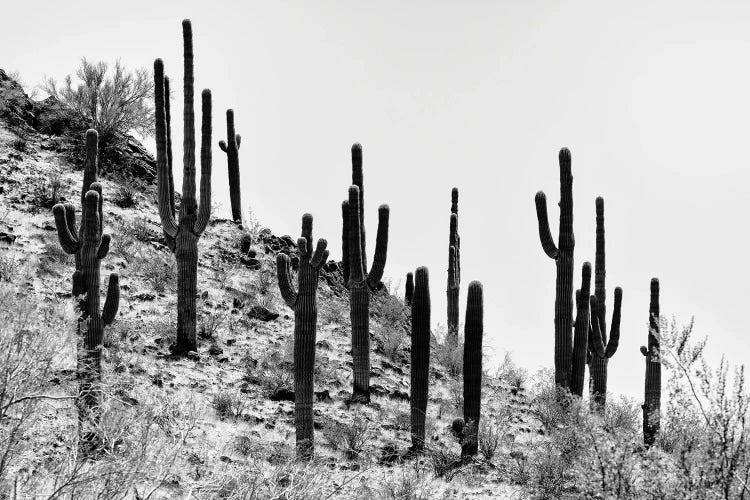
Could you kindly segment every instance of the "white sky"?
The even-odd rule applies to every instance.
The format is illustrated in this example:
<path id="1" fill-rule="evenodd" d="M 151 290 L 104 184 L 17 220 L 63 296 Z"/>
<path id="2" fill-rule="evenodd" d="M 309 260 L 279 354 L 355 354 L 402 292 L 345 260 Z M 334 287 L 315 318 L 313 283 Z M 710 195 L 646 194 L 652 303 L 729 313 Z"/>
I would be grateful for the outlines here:
<path id="1" fill-rule="evenodd" d="M 532 370 L 553 362 L 554 263 L 545 256 L 539 244 L 533 198 L 539 188 L 548 194 L 552 232 L 557 232 L 558 148 L 568 145 L 573 155 L 577 287 L 582 263 L 594 258 L 595 196 L 606 198 L 608 307 L 610 314 L 615 285 L 624 289 L 621 345 L 610 365 L 609 389 L 641 400 L 644 362 L 637 347 L 646 342 L 650 277 L 661 278 L 662 312 L 684 322 L 695 314 L 697 334 L 708 335 L 712 357 L 724 351 L 733 362 L 745 363 L 750 356 L 745 306 L 748 301 L 750 229 L 747 220 L 750 179 L 746 146 L 750 131 L 750 2 L 558 2 L 554 1 L 396 2 L 226 2 L 129 1 L 116 10 L 94 1 L 32 1 L 3 5 L 4 21 L 0 37 L 0 68 L 19 71 L 27 84 L 39 83 L 44 75 L 61 78 L 75 68 L 81 56 L 149 67 L 161 56 L 175 84 L 182 79 L 181 19 L 193 19 L 197 86 L 212 88 L 214 99 L 214 197 L 224 201 L 223 216 L 228 214 L 226 159 L 215 143 L 225 138 L 224 109 L 233 106 L 242 143 L 240 155 L 244 207 L 251 206 L 261 222 L 280 234 L 298 235 L 302 212 L 315 215 L 315 236 L 329 239 L 333 258 L 340 258 L 341 204 L 350 181 L 350 145 L 356 141 L 363 143 L 368 247 L 374 248 L 378 204 L 391 204 L 391 228 L 386 275 L 397 281 L 421 264 L 431 269 L 433 321 L 444 323 L 450 188 L 459 186 L 462 247 L 462 316 L 468 282 L 479 278 L 485 286 L 485 343 L 499 356 L 510 349 L 518 363 Z M 181 165 L 181 84 L 173 105 L 176 168 Z"/>

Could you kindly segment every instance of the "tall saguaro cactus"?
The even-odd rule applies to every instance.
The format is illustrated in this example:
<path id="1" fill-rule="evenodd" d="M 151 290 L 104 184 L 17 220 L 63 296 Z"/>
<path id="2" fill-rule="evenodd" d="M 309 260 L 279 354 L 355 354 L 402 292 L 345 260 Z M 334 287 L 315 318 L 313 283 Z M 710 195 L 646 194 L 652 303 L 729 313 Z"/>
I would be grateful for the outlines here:
<path id="1" fill-rule="evenodd" d="M 405 295 L 405 303 L 407 306 L 411 306 L 413 297 L 414 289 L 413 273 L 408 272 L 406 276 Z"/>
<path id="2" fill-rule="evenodd" d="M 88 130 L 86 134 L 87 158 L 84 173 L 82 200 L 82 213 L 80 230 L 76 228 L 75 208 L 70 204 L 57 204 L 53 209 L 60 244 L 65 252 L 76 256 L 76 269 L 73 275 L 73 289 L 76 296 L 84 296 L 80 302 L 81 315 L 78 323 L 79 334 L 83 340 L 83 350 L 78 357 L 78 369 L 80 381 L 80 396 L 78 400 L 79 413 L 82 418 L 90 410 L 97 407 L 96 385 L 101 379 L 101 351 L 104 327 L 111 324 L 115 319 L 119 305 L 119 275 L 113 272 L 110 276 L 104 307 L 100 310 L 100 261 L 108 254 L 111 236 L 103 233 L 103 201 L 101 184 L 96 182 L 97 166 L 98 134 L 95 130 Z"/>
<path id="3" fill-rule="evenodd" d="M 560 187 L 560 211 L 558 241 L 557 247 L 551 235 L 547 212 L 545 192 L 539 191 L 536 195 L 535 199 L 541 245 L 546 254 L 556 262 L 557 273 L 556 278 L 555 316 L 555 339 L 554 346 L 555 382 L 557 386 L 569 389 L 572 375 L 572 359 L 573 293 L 574 242 L 573 225 L 573 200 L 572 191 L 573 179 L 571 171 L 571 153 L 566 147 L 559 151 Z"/>
<path id="4" fill-rule="evenodd" d="M 419 453 L 424 449 L 425 437 L 425 426 L 428 395 L 430 347 L 430 320 L 431 306 L 429 290 L 429 274 L 426 267 L 419 267 L 416 271 L 412 311 L 411 368 L 411 424 L 412 450 Z"/>
<path id="5" fill-rule="evenodd" d="M 232 217 L 235 222 L 241 222 L 242 218 L 241 202 L 240 179 L 239 157 L 238 152 L 241 142 L 241 135 L 235 133 L 234 112 L 231 108 L 226 111 L 227 133 L 227 141 L 221 140 L 219 143 L 220 149 L 226 153 L 228 161 L 228 170 L 231 210 L 232 210 Z"/>
<path id="6" fill-rule="evenodd" d="M 609 339 L 607 338 L 606 323 L 606 291 L 605 284 L 606 270 L 605 257 L 604 201 L 602 197 L 596 197 L 596 245 L 595 268 L 595 301 L 591 311 L 590 350 L 592 354 L 589 365 L 590 379 L 590 403 L 593 410 L 602 412 L 606 404 L 608 360 L 615 354 L 619 344 L 622 290 L 619 286 L 615 290 L 614 308 L 611 322 Z"/>
<path id="7" fill-rule="evenodd" d="M 188 19 L 182 22 L 184 50 L 184 109 L 183 178 L 182 195 L 178 218 L 175 217 L 167 146 L 168 142 L 166 110 L 164 66 L 162 59 L 157 59 L 154 64 L 158 200 L 160 218 L 166 238 L 175 242 L 173 250 L 177 262 L 178 280 L 178 318 L 177 341 L 173 351 L 180 353 L 196 350 L 196 309 L 198 250 L 198 240 L 209 223 L 211 202 L 211 94 L 209 89 L 202 90 L 202 101 L 200 205 L 196 200 L 195 133 L 193 55 L 192 26 Z"/>
<path id="8" fill-rule="evenodd" d="M 659 281 L 656 277 L 651 279 L 650 290 L 649 324 L 648 341 L 648 346 L 641 346 L 640 351 L 644 355 L 646 364 L 645 375 L 644 403 L 642 407 L 643 411 L 643 429 L 644 445 L 648 447 L 653 445 L 660 428 L 661 384 L 660 314 L 659 299 Z"/>
<path id="9" fill-rule="evenodd" d="M 452 191 L 451 218 L 450 216 L 449 239 L 448 278 L 447 287 L 447 339 L 450 345 L 458 345 L 459 310 L 460 268 L 460 237 L 458 233 L 458 189 L 454 187 Z"/>
<path id="10" fill-rule="evenodd" d="M 575 395 L 581 397 L 583 392 L 588 346 L 588 339 L 590 320 L 589 303 L 589 299 L 591 275 L 591 266 L 589 262 L 585 262 L 582 269 L 582 276 L 581 289 L 576 290 L 576 301 L 577 313 L 574 328 L 574 337 L 570 392 Z"/>
<path id="11" fill-rule="evenodd" d="M 386 204 L 380 205 L 375 254 L 368 274 L 365 244 L 362 156 L 362 150 L 360 144 L 353 144 L 352 149 L 352 184 L 349 189 L 349 199 L 342 204 L 343 227 L 342 231 L 343 265 L 343 277 L 348 286 L 350 294 L 350 313 L 352 330 L 353 382 L 352 400 L 369 404 L 370 356 L 369 313 L 370 292 L 380 283 L 386 262 L 388 238 L 389 208 Z"/>
<path id="12" fill-rule="evenodd" d="M 481 410 L 482 355 L 483 321 L 483 288 L 480 281 L 472 281 L 469 285 L 468 291 L 465 326 L 463 369 L 464 381 L 463 391 L 464 401 L 464 421 L 467 425 L 462 445 L 462 456 L 466 457 L 476 455 L 478 450 L 478 433 Z"/>
<path id="13" fill-rule="evenodd" d="M 282 254 L 277 255 L 277 275 L 281 294 L 286 303 L 294 312 L 295 319 L 294 340 L 295 408 L 295 420 L 297 451 L 298 457 L 311 458 L 314 452 L 313 401 L 315 352 L 317 321 L 317 293 L 320 270 L 325 263 L 329 253 L 326 239 L 319 239 L 314 252 L 312 231 L 313 225 L 313 216 L 305 213 L 302 218 L 302 236 L 298 240 L 299 257 L 298 284 L 296 291 L 292 281 L 289 256 Z"/>

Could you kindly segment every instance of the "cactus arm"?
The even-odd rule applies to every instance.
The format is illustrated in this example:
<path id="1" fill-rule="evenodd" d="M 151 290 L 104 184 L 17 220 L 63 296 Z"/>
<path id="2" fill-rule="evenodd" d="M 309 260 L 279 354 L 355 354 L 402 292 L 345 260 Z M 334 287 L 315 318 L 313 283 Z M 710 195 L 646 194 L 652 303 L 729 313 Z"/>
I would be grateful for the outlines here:
<path id="1" fill-rule="evenodd" d="M 361 223 L 359 214 L 361 210 L 360 201 L 359 189 L 355 184 L 349 187 L 349 207 L 348 212 L 349 218 L 348 237 L 350 266 L 349 277 L 349 284 L 362 283 L 365 279 L 363 264 L 363 259 L 361 241 Z"/>
<path id="2" fill-rule="evenodd" d="M 552 237 L 548 219 L 546 200 L 546 196 L 543 191 L 539 191 L 535 197 L 535 201 L 537 214 L 539 235 L 542 247 L 545 253 L 551 258 L 556 260 L 559 254 L 559 251 L 554 242 Z"/>
<path id="3" fill-rule="evenodd" d="M 101 259 L 105 258 L 109 252 L 110 247 L 111 237 L 109 234 L 103 234 L 101 238 L 101 242 L 98 249 L 96 258 Z"/>
<path id="4" fill-rule="evenodd" d="M 219 143 L 218 143 L 221 150 L 226 153 L 227 151 L 227 145 L 226 141 L 222 140 L 220 140 Z"/>
<path id="5" fill-rule="evenodd" d="M 606 351 L 606 357 L 611 358 L 616 352 L 619 345 L 621 313 L 622 290 L 619 286 L 615 290 L 614 307 L 610 330 L 610 337 Z"/>
<path id="6" fill-rule="evenodd" d="M 648 350 L 646 346 L 640 346 L 640 351 L 643 356 L 646 357 L 648 356 Z"/>
<path id="7" fill-rule="evenodd" d="M 81 196 L 82 206 L 85 200 L 85 196 L 89 189 L 91 189 L 91 185 L 97 181 L 97 167 L 98 145 L 98 132 L 93 129 L 88 129 L 86 133 L 86 157 L 84 169 L 84 176 Z"/>
<path id="8" fill-rule="evenodd" d="M 349 204 L 348 200 L 342 201 L 342 271 L 344 283 L 348 288 L 350 271 L 349 250 L 349 243 L 348 238 L 350 229 L 349 226 Z"/>
<path id="9" fill-rule="evenodd" d="M 290 258 L 285 254 L 277 254 L 277 275 L 279 287 L 282 297 L 287 305 L 294 310 L 297 300 L 297 293 L 292 282 L 290 267 Z"/>
<path id="10" fill-rule="evenodd" d="M 362 258 L 362 263 L 365 274 L 367 271 L 366 236 L 364 218 L 364 195 L 363 178 L 362 155 L 362 146 L 358 143 L 354 143 L 351 148 L 352 168 L 352 184 L 359 188 L 359 205 L 358 210 L 359 214 L 360 238 L 360 243 Z"/>
<path id="11" fill-rule="evenodd" d="M 53 213 L 60 243 L 64 251 L 68 254 L 75 254 L 79 248 L 79 242 L 75 235 L 72 233 L 68 223 L 70 219 L 70 214 L 73 214 L 73 221 L 74 219 L 74 211 L 71 205 L 58 204 L 53 207 Z"/>
<path id="12" fill-rule="evenodd" d="M 448 279 L 448 288 L 454 288 L 458 287 L 460 283 L 458 275 L 457 266 L 457 250 L 455 246 L 449 246 L 449 256 Z"/>
<path id="13" fill-rule="evenodd" d="M 183 169 L 182 200 L 180 212 L 180 218 L 191 214 L 195 209 L 195 192 L 196 188 L 195 181 L 195 122 L 194 99 L 194 62 L 192 28 L 190 20 L 186 19 L 182 21 L 183 35 L 183 60 L 184 64 L 183 89 Z"/>
<path id="14" fill-rule="evenodd" d="M 105 303 L 101 315 L 104 325 L 108 325 L 112 324 L 116 316 L 119 306 L 120 295 L 119 276 L 116 272 L 110 275 Z"/>
<path id="15" fill-rule="evenodd" d="M 211 176 L 212 168 L 211 139 L 212 127 L 211 123 L 212 115 L 211 93 L 209 89 L 204 89 L 202 93 L 202 126 L 201 149 L 201 169 L 200 192 L 200 203 L 198 217 L 194 229 L 194 233 L 198 235 L 202 234 L 209 223 L 211 207 Z"/>
<path id="16" fill-rule="evenodd" d="M 159 213 L 164 233 L 171 238 L 176 238 L 178 229 L 173 210 L 174 198 L 173 185 L 170 189 L 170 175 L 167 158 L 167 130 L 165 106 L 165 82 L 163 62 L 160 58 L 154 61 L 154 69 L 155 121 L 155 127 L 157 158 L 157 181 Z"/>
<path id="17" fill-rule="evenodd" d="M 375 288 L 382 278 L 386 261 L 387 253 L 389 222 L 389 209 L 388 205 L 384 204 L 379 207 L 379 218 L 376 239 L 376 244 L 375 253 L 370 271 L 367 278 L 370 288 Z"/>
<path id="18" fill-rule="evenodd" d="M 66 223 L 70 232 L 74 236 L 78 234 L 78 231 L 75 214 L 75 210 L 74 206 L 70 203 L 64 204 L 65 216 Z"/>
<path id="19" fill-rule="evenodd" d="M 316 248 L 311 260 L 311 266 L 315 269 L 319 269 L 326 262 L 329 252 L 327 249 L 327 240 L 322 238 L 318 240 Z"/>
<path id="20" fill-rule="evenodd" d="M 591 340 L 589 343 L 589 347 L 601 358 L 605 357 L 605 347 L 602 340 L 601 326 L 599 321 L 597 312 L 598 310 L 598 303 L 594 295 L 590 296 L 591 323 L 592 327 L 590 333 Z"/>
<path id="21" fill-rule="evenodd" d="M 240 149 L 241 141 L 241 135 L 236 133 L 235 138 L 237 144 L 237 148 L 238 150 Z"/>
<path id="22" fill-rule="evenodd" d="M 164 75 L 164 103 L 166 126 L 166 152 L 168 176 L 169 196 L 169 205 L 172 216 L 174 219 L 176 211 L 175 208 L 174 189 L 173 166 L 172 141 L 171 136 L 171 114 L 170 110 L 171 102 L 170 81 L 168 77 Z"/>
<path id="23" fill-rule="evenodd" d="M 413 272 L 408 272 L 406 276 L 405 294 L 404 301 L 407 306 L 411 306 L 413 297 L 414 289 Z"/>

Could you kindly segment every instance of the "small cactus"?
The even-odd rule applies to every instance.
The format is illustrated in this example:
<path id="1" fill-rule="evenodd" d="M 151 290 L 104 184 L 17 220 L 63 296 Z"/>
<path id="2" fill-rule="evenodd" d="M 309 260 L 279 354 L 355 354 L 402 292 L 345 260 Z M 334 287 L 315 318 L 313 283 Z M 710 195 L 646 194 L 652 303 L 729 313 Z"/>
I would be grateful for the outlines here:
<path id="1" fill-rule="evenodd" d="M 389 206 L 384 204 L 379 207 L 379 217 L 375 253 L 371 267 L 368 274 L 365 244 L 362 158 L 361 146 L 355 143 L 352 147 L 352 184 L 349 189 L 349 198 L 342 203 L 343 226 L 342 231 L 343 276 L 350 293 L 350 313 L 352 329 L 353 385 L 352 401 L 369 403 L 370 358 L 369 309 L 370 292 L 379 284 L 383 274 L 387 254 L 389 215 Z"/>
<path id="2" fill-rule="evenodd" d="M 406 276 L 405 295 L 405 306 L 411 306 L 413 297 L 414 289 L 413 273 L 408 272 Z"/>
<path id="3" fill-rule="evenodd" d="M 452 190 L 452 196 L 451 213 L 449 231 L 449 248 L 448 271 L 447 294 L 447 340 L 449 345 L 458 345 L 459 311 L 460 271 L 460 237 L 458 233 L 458 189 L 454 187 Z"/>
<path id="4" fill-rule="evenodd" d="M 596 299 L 591 311 L 591 323 L 592 327 L 589 333 L 589 348 L 592 353 L 589 365 L 590 397 L 590 404 L 592 409 L 599 412 L 603 411 L 606 404 L 608 360 L 615 354 L 619 344 L 622 290 L 619 286 L 615 290 L 614 307 L 610 329 L 609 339 L 607 338 L 606 325 L 606 298 L 605 279 L 606 273 L 605 256 L 604 201 L 602 197 L 596 197 L 596 248 L 595 271 L 595 288 L 594 295 Z"/>
<path id="5" fill-rule="evenodd" d="M 588 337 L 590 320 L 589 307 L 589 301 L 591 274 L 591 263 L 585 262 L 582 269 L 582 281 L 580 290 L 576 290 L 576 301 L 577 313 L 574 328 L 574 338 L 570 392 L 578 397 L 582 397 L 583 391 L 588 345 Z"/>
<path id="6" fill-rule="evenodd" d="M 168 131 L 166 91 L 163 60 L 157 59 L 154 64 L 155 121 L 157 156 L 157 179 L 159 214 L 168 243 L 174 242 L 172 249 L 176 259 L 178 271 L 177 340 L 173 350 L 179 354 L 196 350 L 196 311 L 198 248 L 198 240 L 209 223 L 211 203 L 211 92 L 206 88 L 202 93 L 202 106 L 200 204 L 196 200 L 195 138 L 193 55 L 192 26 L 188 19 L 182 22 L 184 51 L 184 161 L 182 195 L 178 219 L 175 215 L 173 182 L 171 176 Z"/>
<path id="7" fill-rule="evenodd" d="M 650 288 L 649 327 L 648 338 L 648 346 L 641 346 L 640 350 L 645 358 L 646 365 L 645 374 L 644 405 L 642 405 L 643 415 L 643 432 L 644 444 L 647 448 L 653 445 L 660 428 L 661 386 L 661 364 L 660 331 L 659 282 L 658 278 L 652 278 Z"/>
<path id="8" fill-rule="evenodd" d="M 539 191 L 536 195 L 535 200 L 540 240 L 544 252 L 556 262 L 557 271 L 556 282 L 555 313 L 554 323 L 555 327 L 554 357 L 555 373 L 555 382 L 558 387 L 570 389 L 572 374 L 572 361 L 573 347 L 572 343 L 573 307 L 574 236 L 573 231 L 573 198 L 572 191 L 573 179 L 571 171 L 571 153 L 566 147 L 559 151 L 560 187 L 560 211 L 558 241 L 557 247 L 551 234 L 548 218 L 545 192 Z"/>
<path id="9" fill-rule="evenodd" d="M 329 253 L 326 239 L 319 239 L 313 253 L 313 238 L 312 234 L 313 218 L 311 214 L 304 214 L 302 220 L 302 237 L 298 239 L 299 259 L 297 291 L 292 282 L 289 257 L 281 252 L 277 257 L 277 275 L 281 294 L 287 305 L 294 311 L 295 323 L 294 335 L 295 419 L 297 454 L 302 458 L 312 458 L 314 451 L 313 400 L 315 353 L 317 322 L 317 292 L 320 270 L 325 263 Z"/>
<path id="10" fill-rule="evenodd" d="M 412 451 L 420 452 L 424 449 L 425 437 L 425 425 L 428 396 L 430 345 L 430 312 L 429 275 L 427 267 L 419 267 L 416 271 L 412 311 L 411 368 L 411 423 Z"/>
<path id="11" fill-rule="evenodd" d="M 480 420 L 481 406 L 483 314 L 483 288 L 481 282 L 473 281 L 469 284 L 466 310 L 463 367 L 464 422 L 466 426 L 462 442 L 462 457 L 466 458 L 478 454 L 478 432 Z"/>
<path id="12" fill-rule="evenodd" d="M 98 145 L 98 133 L 94 130 L 88 130 L 86 134 L 87 160 L 84 172 L 84 191 L 80 231 L 76 227 L 75 210 L 71 204 L 58 204 L 52 207 L 60 243 L 65 252 L 76 256 L 76 269 L 73 275 L 73 287 L 75 296 L 83 296 L 80 302 L 81 313 L 78 325 L 78 333 L 83 339 L 83 352 L 79 353 L 78 369 L 80 381 L 80 396 L 78 400 L 79 416 L 82 423 L 87 413 L 98 407 L 96 385 L 101 381 L 101 351 L 104 328 L 114 322 L 119 306 L 119 277 L 117 273 L 111 273 L 104 305 L 100 310 L 100 261 L 108 254 L 111 236 L 103 233 L 103 201 L 101 184 L 95 181 L 97 172 L 96 161 Z"/>
<path id="13" fill-rule="evenodd" d="M 230 201 L 232 213 L 232 217 L 235 222 L 241 222 L 242 220 L 239 159 L 238 152 L 241 142 L 241 135 L 235 133 L 234 116 L 234 112 L 231 108 L 226 111 L 227 133 L 227 141 L 221 140 L 219 143 L 220 149 L 227 154 L 230 197 Z"/>

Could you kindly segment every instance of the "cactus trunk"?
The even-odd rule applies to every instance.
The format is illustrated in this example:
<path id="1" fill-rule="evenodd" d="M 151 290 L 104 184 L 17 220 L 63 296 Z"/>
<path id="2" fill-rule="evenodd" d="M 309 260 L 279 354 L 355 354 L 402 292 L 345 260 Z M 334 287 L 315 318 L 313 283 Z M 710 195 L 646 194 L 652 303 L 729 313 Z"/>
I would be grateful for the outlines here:
<path id="1" fill-rule="evenodd" d="M 211 92 L 205 88 L 202 93 L 200 204 L 196 199 L 195 136 L 193 54 L 192 26 L 188 19 L 182 22 L 184 51 L 184 107 L 183 176 L 182 197 L 177 220 L 174 205 L 174 189 L 171 171 L 171 145 L 168 97 L 168 81 L 165 77 L 163 61 L 158 58 L 154 64 L 154 83 L 157 162 L 157 184 L 159 213 L 166 240 L 177 261 L 178 287 L 178 315 L 177 338 L 172 350 L 177 353 L 197 350 L 196 333 L 196 311 L 198 248 L 198 240 L 209 224 L 211 204 Z"/>
<path id="2" fill-rule="evenodd" d="M 235 133 L 234 112 L 231 108 L 226 111 L 227 133 L 227 141 L 220 141 L 219 146 L 227 155 L 230 198 L 232 217 L 235 222 L 241 222 L 242 218 L 240 180 L 240 172 L 238 151 L 241 143 L 241 136 Z"/>
<path id="3" fill-rule="evenodd" d="M 558 247 L 553 241 L 548 220 L 545 193 L 539 190 L 535 199 L 540 239 L 544 252 L 557 263 L 554 327 L 555 335 L 554 350 L 555 382 L 560 388 L 571 389 L 573 342 L 572 336 L 573 318 L 573 281 L 574 259 L 573 209 L 571 162 L 571 153 L 566 147 L 559 151 L 560 187 L 560 209 Z"/>
<path id="4" fill-rule="evenodd" d="M 350 315 L 352 330 L 353 384 L 352 401 L 369 403 L 370 358 L 369 303 L 371 290 L 379 286 L 383 274 L 387 253 L 389 214 L 389 206 L 381 205 L 378 212 L 379 216 L 375 254 L 368 274 L 365 247 L 365 233 L 363 215 L 363 188 L 362 153 L 360 144 L 353 144 L 352 149 L 352 184 L 349 189 L 349 198 L 342 203 L 343 228 L 342 233 L 344 282 L 348 285 L 350 296 Z"/>
<path id="5" fill-rule="evenodd" d="M 483 317 L 483 291 L 482 284 L 478 281 L 473 281 L 469 284 L 466 313 L 463 367 L 464 384 L 463 388 L 465 433 L 462 445 L 462 457 L 466 458 L 478 454 L 478 434 L 481 410 L 482 357 Z"/>
<path id="6" fill-rule="evenodd" d="M 293 309 L 295 320 L 294 338 L 295 412 L 296 446 L 298 457 L 308 459 L 314 455 L 314 430 L 313 409 L 315 353 L 317 325 L 317 292 L 320 269 L 325 263 L 329 254 L 326 239 L 320 239 L 313 254 L 312 232 L 313 218 L 311 214 L 304 214 L 302 220 L 302 237 L 298 239 L 298 245 L 300 261 L 298 273 L 298 286 L 296 291 L 292 283 L 289 257 L 284 254 L 277 255 L 277 275 L 282 296 L 289 307 Z"/>
<path id="7" fill-rule="evenodd" d="M 454 346 L 458 345 L 459 313 L 460 269 L 460 237 L 458 233 L 458 189 L 454 187 L 452 191 L 451 215 L 449 229 L 449 254 L 448 271 L 447 294 L 447 338 L 448 344 Z"/>
<path id="8" fill-rule="evenodd" d="M 582 278 L 581 289 L 576 291 L 576 296 L 577 314 L 574 329 L 574 340 L 572 366 L 572 372 L 570 392 L 576 396 L 581 397 L 583 393 L 588 347 L 588 338 L 590 321 L 589 300 L 591 273 L 591 266 L 589 262 L 585 262 L 582 271 Z"/>
<path id="9" fill-rule="evenodd" d="M 428 394 L 429 376 L 430 340 L 430 315 L 429 274 L 426 267 L 419 267 L 416 272 L 412 312 L 411 367 L 411 426 L 412 448 L 413 452 L 420 452 L 424 449 L 425 437 L 425 426 Z"/>
<path id="10" fill-rule="evenodd" d="M 661 390 L 661 364 L 660 333 L 659 280 L 655 277 L 651 282 L 651 290 L 649 316 L 648 346 L 641 346 L 641 352 L 645 357 L 646 366 L 645 373 L 644 403 L 642 407 L 643 411 L 643 428 L 644 446 L 651 447 L 655 442 L 660 426 Z"/>

